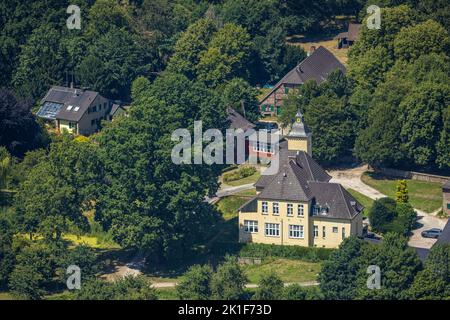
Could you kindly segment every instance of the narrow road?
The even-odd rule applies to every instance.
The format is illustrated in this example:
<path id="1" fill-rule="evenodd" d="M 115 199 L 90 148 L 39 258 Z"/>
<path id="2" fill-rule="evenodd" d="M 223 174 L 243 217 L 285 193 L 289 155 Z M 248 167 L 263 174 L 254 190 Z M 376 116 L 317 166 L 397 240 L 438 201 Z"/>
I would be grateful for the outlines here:
<path id="1" fill-rule="evenodd" d="M 235 194 L 242 191 L 248 190 L 254 188 L 254 183 L 249 183 L 251 184 L 246 184 L 238 186 L 227 186 L 223 187 L 217 192 L 215 197 L 210 198 L 206 198 L 205 201 L 212 204 L 217 202 L 221 198 Z"/>
<path id="2" fill-rule="evenodd" d="M 367 170 L 367 166 L 364 165 L 356 168 L 341 170 L 332 170 L 328 172 L 333 178 L 329 182 L 339 183 L 346 188 L 351 188 L 365 195 L 370 198 L 375 200 L 386 196 L 373 188 L 365 184 L 361 179 L 362 174 Z M 413 234 L 410 238 L 409 243 L 411 247 L 423 248 L 430 249 L 436 241 L 436 239 L 423 238 L 420 233 L 423 231 L 432 228 L 436 228 L 443 229 L 447 221 L 446 219 L 441 219 L 435 216 L 435 215 L 439 210 L 433 213 L 429 214 L 421 210 L 414 208 L 418 216 L 418 223 L 420 227 L 417 229 L 413 230 Z"/>
<path id="3" fill-rule="evenodd" d="M 152 287 L 157 288 L 171 288 L 176 287 L 177 283 L 178 282 L 155 282 L 157 283 L 152 283 Z M 310 282 L 296 282 L 284 283 L 284 286 L 292 285 L 293 284 L 297 284 L 304 287 L 311 286 L 315 286 L 319 285 L 319 283 L 314 281 Z M 245 285 L 246 288 L 257 288 L 259 284 L 250 283 Z"/>

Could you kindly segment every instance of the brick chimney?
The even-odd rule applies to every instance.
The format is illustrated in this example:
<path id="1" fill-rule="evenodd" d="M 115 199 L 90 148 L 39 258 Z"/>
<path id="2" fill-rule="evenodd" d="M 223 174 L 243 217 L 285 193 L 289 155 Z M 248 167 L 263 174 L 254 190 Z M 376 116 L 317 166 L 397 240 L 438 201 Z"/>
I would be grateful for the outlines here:
<path id="1" fill-rule="evenodd" d="M 316 47 L 315 46 L 311 46 L 309 50 L 308 55 L 309 57 L 316 49 Z"/>

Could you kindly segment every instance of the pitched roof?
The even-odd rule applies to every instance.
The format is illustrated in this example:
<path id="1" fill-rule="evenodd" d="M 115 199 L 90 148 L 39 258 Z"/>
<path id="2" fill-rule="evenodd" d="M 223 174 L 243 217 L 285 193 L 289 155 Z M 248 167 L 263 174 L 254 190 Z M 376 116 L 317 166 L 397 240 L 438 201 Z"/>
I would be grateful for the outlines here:
<path id="1" fill-rule="evenodd" d="M 326 182 L 330 180 L 331 176 L 326 173 L 326 172 L 310 155 L 303 151 L 288 150 L 288 145 L 286 140 L 279 143 L 279 167 L 280 169 L 287 165 L 291 160 L 295 159 L 296 162 L 300 169 L 304 171 L 303 175 L 310 181 L 321 181 Z M 265 175 L 263 174 L 258 180 L 255 184 L 255 188 L 260 189 L 265 188 L 274 178 L 277 175 Z"/>
<path id="2" fill-rule="evenodd" d="M 307 176 L 307 181 L 328 182 L 331 178 L 331 177 L 307 152 L 300 151 L 296 156 L 296 162 L 298 167 L 302 168 Z"/>
<path id="3" fill-rule="evenodd" d="M 257 197 L 254 197 L 252 198 L 241 206 L 238 210 L 238 211 L 245 212 L 253 212 L 257 211 Z"/>
<path id="4" fill-rule="evenodd" d="M 449 219 L 446 224 L 441 234 L 437 240 L 435 244 L 450 244 L 450 219 Z"/>
<path id="5" fill-rule="evenodd" d="M 444 189 L 446 189 L 450 190 L 450 180 L 447 180 L 445 184 L 443 186 Z"/>
<path id="6" fill-rule="evenodd" d="M 314 196 L 316 205 L 323 207 L 328 207 L 328 212 L 322 216 L 327 217 L 338 219 L 351 219 L 361 212 L 364 207 L 352 197 L 350 193 L 337 183 L 319 182 L 308 182 L 312 195 Z"/>
<path id="7" fill-rule="evenodd" d="M 302 170 L 299 170 L 293 161 L 290 161 L 287 165 L 283 166 L 271 181 L 257 197 L 260 199 L 284 200 L 291 201 L 309 201 L 312 197 L 305 179 L 304 178 Z"/>
<path id="8" fill-rule="evenodd" d="M 348 27 L 348 40 L 351 41 L 355 41 L 357 40 L 359 36 L 359 32 L 361 27 L 361 24 L 355 23 L 350 23 Z"/>
<path id="9" fill-rule="evenodd" d="M 259 102 L 262 102 L 283 84 L 291 84 L 298 85 L 310 80 L 314 80 L 319 84 L 324 81 L 332 71 L 339 69 L 345 72 L 346 70 L 344 66 L 337 59 L 332 53 L 322 46 L 319 46 L 311 55 L 306 58 L 298 65 L 286 74 Z"/>
<path id="10" fill-rule="evenodd" d="M 57 119 L 72 121 L 79 121 L 83 115 L 95 99 L 99 94 L 98 92 L 87 90 L 57 86 L 53 86 L 47 93 L 45 97 L 41 101 L 42 105 L 48 102 L 59 104 L 62 105 L 55 117 Z M 42 108 L 38 111 L 38 115 Z M 68 106 L 72 106 L 71 108 Z"/>
<path id="11" fill-rule="evenodd" d="M 241 129 L 244 131 L 254 128 L 256 125 L 249 121 L 239 113 L 237 111 L 230 107 L 228 107 L 227 110 L 228 117 L 227 118 L 230 122 L 230 128 L 233 129 Z"/>
<path id="12" fill-rule="evenodd" d="M 348 27 L 348 31 L 339 33 L 338 35 L 334 37 L 335 41 L 337 39 L 341 39 L 345 38 L 349 41 L 356 41 L 358 38 L 361 25 L 361 24 L 354 23 L 350 23 Z"/>

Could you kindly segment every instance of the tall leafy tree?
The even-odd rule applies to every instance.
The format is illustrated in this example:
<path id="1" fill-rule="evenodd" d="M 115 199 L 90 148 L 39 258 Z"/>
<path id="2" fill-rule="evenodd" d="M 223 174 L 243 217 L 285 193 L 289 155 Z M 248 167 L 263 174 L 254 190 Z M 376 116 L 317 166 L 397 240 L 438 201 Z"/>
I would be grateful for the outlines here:
<path id="1" fill-rule="evenodd" d="M 200 20 L 189 26 L 187 30 L 182 34 L 176 43 L 174 49 L 174 53 L 169 62 L 168 69 L 170 71 L 183 74 L 191 79 L 196 77 L 196 69 L 202 53 L 208 48 L 208 45 L 217 27 L 211 19 L 205 18 Z"/>
<path id="2" fill-rule="evenodd" d="M 147 53 L 143 49 L 137 37 L 124 29 L 119 29 L 113 28 L 107 33 L 99 37 L 89 48 L 88 53 L 76 70 L 77 77 L 82 84 L 100 92 L 110 98 L 126 99 L 129 97 L 131 84 L 134 79 L 138 76 L 147 74 L 152 70 L 151 62 L 147 58 Z"/>
<path id="3" fill-rule="evenodd" d="M 226 80 L 230 80 L 235 77 L 241 77 L 248 78 L 248 73 L 247 66 L 252 48 L 252 44 L 250 36 L 245 29 L 240 26 L 231 23 L 227 23 L 215 33 L 210 42 L 207 51 L 201 54 L 198 66 L 198 78 L 214 86 L 216 86 Z"/>
<path id="4" fill-rule="evenodd" d="M 6 147 L 9 152 L 14 156 L 23 157 L 24 153 L 33 149 L 45 146 L 48 142 L 48 138 L 40 126 L 31 112 L 31 101 L 18 98 L 16 96 L 12 91 L 1 88 L 0 91 L 0 145 Z"/>
<path id="5" fill-rule="evenodd" d="M 407 61 L 415 61 L 420 55 L 432 53 L 444 53 L 448 54 L 450 49 L 450 39 L 446 30 L 438 23 L 432 20 L 429 20 L 422 23 L 403 28 L 396 36 L 394 40 L 394 51 L 396 59 L 403 59 Z"/>
<path id="6" fill-rule="evenodd" d="M 437 244 L 432 247 L 429 253 L 423 270 L 417 274 L 412 285 L 409 290 L 409 294 L 410 298 L 415 299 L 435 300 L 446 299 L 450 296 L 450 246 L 443 244 Z"/>
<path id="7" fill-rule="evenodd" d="M 64 62 L 62 58 L 60 42 L 61 35 L 59 31 L 47 25 L 42 25 L 34 30 L 24 46 L 19 57 L 19 64 L 14 74 L 13 79 L 14 85 L 21 96 L 35 99 L 42 96 L 49 86 L 61 83 L 63 79 Z"/>
<path id="8" fill-rule="evenodd" d="M 106 183 L 96 204 L 96 217 L 107 230 L 111 230 L 115 240 L 125 247 L 142 249 L 152 259 L 179 258 L 188 253 L 193 244 L 202 239 L 202 236 L 216 216 L 210 205 L 203 201 L 206 194 L 217 190 L 217 180 L 220 170 L 219 166 L 185 164 L 177 165 L 172 162 L 171 153 L 175 142 L 171 140 L 172 131 L 181 128 L 186 128 L 192 133 L 194 119 L 203 121 L 203 130 L 210 128 L 224 129 L 226 125 L 225 108 L 220 105 L 220 98 L 202 84 L 190 81 L 182 75 L 164 74 L 148 90 L 140 92 L 138 100 L 133 104 L 131 115 L 116 121 L 104 129 L 98 140 L 103 151 L 103 166 L 106 171 Z"/>
<path id="9" fill-rule="evenodd" d="M 212 292 L 214 299 L 223 300 L 235 300 L 243 298 L 245 285 L 247 281 L 246 277 L 244 273 L 237 262 L 235 258 L 231 257 L 227 257 L 226 261 L 217 268 L 216 272 L 213 276 L 211 284 Z"/>
<path id="10" fill-rule="evenodd" d="M 210 284 L 213 273 L 213 271 L 211 267 L 207 265 L 202 266 L 198 265 L 190 267 L 188 271 L 184 274 L 183 280 L 178 284 L 176 288 L 177 294 L 180 299 L 193 300 L 207 300 L 211 298 L 211 293 Z"/>
<path id="11" fill-rule="evenodd" d="M 73 224 L 85 231 L 88 227 L 87 219 L 82 213 L 92 207 L 92 202 L 100 191 L 99 186 L 102 175 L 102 167 L 97 155 L 97 146 L 89 142 L 79 142 L 64 136 L 61 142 L 53 143 L 47 157 L 32 169 L 27 178 L 21 185 L 15 203 L 21 231 L 27 233 L 32 237 L 34 233 L 39 232 L 48 240 L 60 240 L 63 232 L 68 230 L 69 224 Z"/>
<path id="12" fill-rule="evenodd" d="M 325 261 L 323 266 L 319 275 L 320 288 L 326 299 L 353 299 L 356 295 L 356 280 L 360 265 L 360 261 L 361 251 L 364 243 L 360 240 L 353 237 L 345 239 L 340 245 L 338 250 L 332 253 L 328 261 Z"/>

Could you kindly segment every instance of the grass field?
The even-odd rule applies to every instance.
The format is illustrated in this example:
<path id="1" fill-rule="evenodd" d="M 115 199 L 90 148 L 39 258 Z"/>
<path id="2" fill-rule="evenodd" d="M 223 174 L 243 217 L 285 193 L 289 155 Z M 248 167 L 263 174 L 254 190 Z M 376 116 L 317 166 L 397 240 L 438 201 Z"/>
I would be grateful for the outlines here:
<path id="1" fill-rule="evenodd" d="M 334 54 L 339 61 L 345 65 L 347 64 L 348 56 L 347 58 L 348 49 L 337 49 L 337 40 L 334 40 L 332 36 L 326 37 L 321 36 L 315 37 L 306 37 L 302 35 L 296 35 L 288 38 L 288 43 L 292 45 L 296 45 L 300 46 L 307 52 L 309 52 L 311 46 L 315 46 L 317 49 L 320 45 L 324 47 Z"/>
<path id="2" fill-rule="evenodd" d="M 98 241 L 98 238 L 94 236 L 87 236 L 85 235 L 79 236 L 72 234 L 65 234 L 64 236 L 63 234 L 63 239 L 70 242 L 73 245 L 79 245 L 83 244 L 92 248 L 99 249 L 120 249 L 120 246 L 117 244 L 109 242 L 106 242 L 106 243 Z"/>
<path id="3" fill-rule="evenodd" d="M 224 182 L 222 177 L 221 176 L 220 180 L 224 185 L 231 186 L 238 186 L 246 184 L 254 183 L 260 178 L 261 174 L 259 170 L 257 170 L 254 174 L 248 177 L 234 181 Z M 227 173 L 227 174 L 235 172 L 240 169 L 235 169 L 228 172 Z"/>
<path id="4" fill-rule="evenodd" d="M 436 183 L 413 180 L 407 180 L 407 184 L 410 202 L 413 207 L 426 212 L 431 213 L 439 209 L 442 205 L 442 186 L 440 183 Z M 395 199 L 395 196 L 397 180 L 374 173 L 366 173 L 361 178 L 363 182 L 384 194 Z"/>
<path id="5" fill-rule="evenodd" d="M 233 196 L 223 197 L 217 204 L 217 209 L 221 212 L 222 216 L 226 221 L 237 217 L 238 216 L 238 212 L 237 211 L 239 207 L 249 200 L 249 199 L 245 197 Z"/>
<path id="6" fill-rule="evenodd" d="M 271 259 L 267 258 L 262 264 L 247 265 L 243 266 L 244 271 L 251 283 L 257 283 L 262 276 L 272 272 L 279 276 L 285 283 L 294 282 L 307 282 L 316 280 L 322 266 L 318 263 L 307 262 L 299 260 L 281 259 Z"/>
<path id="7" fill-rule="evenodd" d="M 14 300 L 14 298 L 11 294 L 4 292 L 0 292 L 0 301 L 3 300 Z"/>
<path id="8" fill-rule="evenodd" d="M 368 216 L 368 212 L 369 212 L 373 204 L 374 200 L 364 195 L 357 191 L 350 188 L 346 190 L 359 202 L 364 206 L 364 210 L 363 212 L 364 216 Z"/>
<path id="9" fill-rule="evenodd" d="M 241 191 L 237 193 L 234 194 L 234 196 L 251 197 L 255 196 L 256 194 L 256 188 L 252 188 L 252 189 Z"/>

